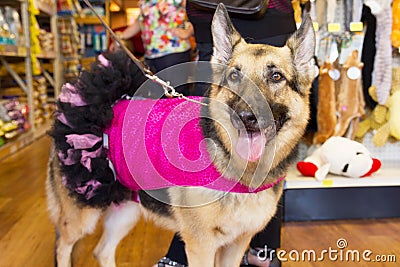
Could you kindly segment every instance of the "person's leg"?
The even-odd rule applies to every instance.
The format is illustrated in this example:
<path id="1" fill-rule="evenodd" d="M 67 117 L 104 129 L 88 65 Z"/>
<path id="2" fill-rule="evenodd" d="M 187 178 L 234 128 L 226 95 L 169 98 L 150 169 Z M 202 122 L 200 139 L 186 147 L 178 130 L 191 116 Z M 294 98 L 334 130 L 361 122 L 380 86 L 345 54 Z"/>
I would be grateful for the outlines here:
<path id="1" fill-rule="evenodd" d="M 185 249 L 185 244 L 181 239 L 178 233 L 176 233 L 173 238 L 167 253 L 154 267 L 159 267 L 180 266 L 187 266 L 187 259 Z"/>
<path id="2" fill-rule="evenodd" d="M 166 257 L 170 258 L 170 259 L 182 264 L 187 265 L 187 259 L 185 251 L 185 244 L 181 239 L 179 235 L 180 234 L 175 234 L 168 251 L 166 255 Z"/>

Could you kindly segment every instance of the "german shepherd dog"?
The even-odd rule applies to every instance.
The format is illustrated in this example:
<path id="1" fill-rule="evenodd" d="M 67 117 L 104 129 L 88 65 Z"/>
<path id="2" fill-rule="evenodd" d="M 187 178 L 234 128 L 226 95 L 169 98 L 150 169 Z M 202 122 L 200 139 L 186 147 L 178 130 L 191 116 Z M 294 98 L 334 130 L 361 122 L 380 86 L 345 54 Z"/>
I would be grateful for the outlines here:
<path id="1" fill-rule="evenodd" d="M 288 167 L 296 158 L 297 143 L 304 133 L 309 117 L 309 91 L 314 75 L 314 54 L 315 38 L 311 20 L 306 16 L 301 26 L 288 40 L 284 48 L 260 44 L 248 44 L 235 29 L 224 6 L 220 4 L 215 13 L 212 24 L 214 47 L 212 62 L 227 66 L 222 75 L 223 84 L 212 84 L 204 100 L 208 105 L 201 108 L 202 117 L 199 126 L 206 140 L 207 151 L 212 156 L 212 162 L 218 171 L 243 186 L 251 188 L 269 185 L 269 189 L 245 193 L 225 192 L 204 187 L 178 186 L 156 190 L 158 194 L 164 194 L 174 205 L 155 200 L 143 191 L 139 191 L 140 203 L 132 201 L 132 193 L 116 180 L 107 160 L 107 150 L 102 143 L 96 144 L 95 138 L 101 138 L 103 130 L 113 119 L 112 107 L 122 95 L 133 95 L 145 78 L 139 68 L 127 57 L 116 52 L 100 57 L 91 70 L 82 72 L 76 83 L 64 85 L 57 107 L 56 118 L 51 133 L 54 143 L 50 157 L 46 186 L 50 216 L 56 227 L 56 264 L 60 267 L 72 266 L 71 255 L 74 244 L 85 235 L 93 231 L 100 217 L 104 215 L 104 231 L 94 253 L 101 266 L 115 266 L 115 251 L 119 242 L 133 227 L 142 213 L 160 225 L 179 233 L 186 245 L 189 267 L 239 266 L 243 255 L 252 237 L 264 228 L 274 214 L 283 190 L 283 179 Z M 261 97 L 255 97 L 248 93 L 248 84 L 246 76 L 258 87 Z M 85 143 L 92 141 L 92 146 L 84 155 Z M 275 154 L 269 150 L 270 142 L 274 142 Z M 73 139 L 80 137 L 85 140 L 75 143 Z M 270 110 L 273 116 L 272 121 L 267 114 Z M 241 145 L 247 142 L 249 149 Z M 207 203 L 202 206 L 192 203 Z M 135 162 L 142 164 L 138 157 Z"/>

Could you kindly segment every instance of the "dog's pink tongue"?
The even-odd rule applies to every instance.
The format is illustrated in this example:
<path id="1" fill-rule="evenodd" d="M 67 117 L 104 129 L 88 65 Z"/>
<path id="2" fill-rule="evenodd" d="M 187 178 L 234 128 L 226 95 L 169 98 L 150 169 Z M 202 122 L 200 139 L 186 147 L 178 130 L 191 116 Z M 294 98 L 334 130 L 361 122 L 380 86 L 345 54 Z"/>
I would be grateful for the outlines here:
<path id="1" fill-rule="evenodd" d="M 236 145 L 236 151 L 240 157 L 247 161 L 251 161 L 253 162 L 258 160 L 261 156 L 263 152 L 266 143 L 266 139 L 264 135 L 259 132 L 255 133 L 249 133 L 247 134 L 246 130 L 240 130 L 239 132 L 239 136 L 238 141 Z"/>

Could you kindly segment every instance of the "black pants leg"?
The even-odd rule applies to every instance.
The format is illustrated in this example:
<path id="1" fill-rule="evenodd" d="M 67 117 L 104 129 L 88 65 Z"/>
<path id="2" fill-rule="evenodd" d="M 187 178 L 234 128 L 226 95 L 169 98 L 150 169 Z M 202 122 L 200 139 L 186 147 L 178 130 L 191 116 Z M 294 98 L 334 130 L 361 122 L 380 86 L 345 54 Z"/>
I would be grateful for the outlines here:
<path id="1" fill-rule="evenodd" d="M 187 259 L 185 249 L 185 244 L 181 239 L 179 235 L 180 234 L 175 234 L 169 248 L 168 253 L 167 251 L 166 257 L 170 258 L 172 260 L 181 264 L 187 265 Z"/>

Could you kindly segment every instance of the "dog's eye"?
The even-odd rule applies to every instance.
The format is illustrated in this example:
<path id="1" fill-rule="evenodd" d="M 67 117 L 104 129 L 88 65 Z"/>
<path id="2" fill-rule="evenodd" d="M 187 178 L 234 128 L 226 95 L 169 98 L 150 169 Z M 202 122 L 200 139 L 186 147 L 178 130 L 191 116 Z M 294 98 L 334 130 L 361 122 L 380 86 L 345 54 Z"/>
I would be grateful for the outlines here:
<path id="1" fill-rule="evenodd" d="M 241 75 L 240 70 L 236 69 L 234 69 L 229 73 L 228 78 L 229 80 L 235 82 L 233 81 L 238 81 L 241 77 Z"/>
<path id="2" fill-rule="evenodd" d="M 271 80 L 274 82 L 279 82 L 283 80 L 284 78 L 282 74 L 278 72 L 274 72 L 271 76 Z"/>

